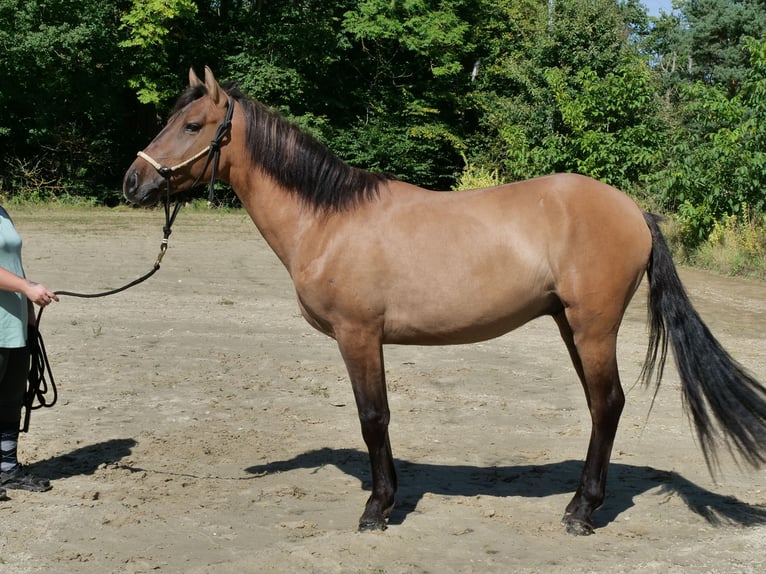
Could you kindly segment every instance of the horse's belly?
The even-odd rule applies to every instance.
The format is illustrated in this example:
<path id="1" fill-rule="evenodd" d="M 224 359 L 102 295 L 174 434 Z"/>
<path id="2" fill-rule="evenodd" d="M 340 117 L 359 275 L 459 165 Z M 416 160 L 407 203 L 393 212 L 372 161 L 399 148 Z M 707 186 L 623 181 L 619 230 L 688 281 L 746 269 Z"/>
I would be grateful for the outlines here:
<path id="1" fill-rule="evenodd" d="M 459 298 L 435 299 L 427 304 L 410 305 L 406 302 L 393 305 L 386 312 L 384 327 L 384 343 L 395 344 L 438 345 L 471 343 L 491 339 L 509 332 L 542 315 L 555 313 L 560 307 L 560 302 L 554 293 L 546 290 L 536 291 L 531 287 L 524 295 L 478 299 L 466 292 L 465 296 Z"/>

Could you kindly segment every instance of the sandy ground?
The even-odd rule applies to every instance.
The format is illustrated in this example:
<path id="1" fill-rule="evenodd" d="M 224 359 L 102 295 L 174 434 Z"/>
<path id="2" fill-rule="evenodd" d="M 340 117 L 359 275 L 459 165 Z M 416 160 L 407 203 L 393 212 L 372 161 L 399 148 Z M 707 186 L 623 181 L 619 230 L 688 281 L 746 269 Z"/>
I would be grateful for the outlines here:
<path id="1" fill-rule="evenodd" d="M 628 399 L 614 451 L 607 502 L 595 516 L 597 533 L 584 539 L 567 535 L 558 521 L 577 483 L 590 429 L 583 395 L 552 320 L 542 319 L 499 339 L 482 344 L 444 348 L 390 347 L 386 353 L 392 415 L 391 436 L 400 476 L 398 504 L 384 533 L 358 533 L 355 528 L 369 489 L 367 459 L 347 378 L 334 342 L 311 330 L 299 315 L 289 277 L 244 214 L 181 212 L 161 270 L 151 280 L 120 295 L 94 300 L 66 298 L 43 313 L 42 330 L 60 393 L 55 408 L 33 411 L 31 433 L 22 436 L 21 455 L 35 473 L 49 477 L 55 487 L 48 493 L 11 492 L 11 500 L 0 503 L 0 571 L 11 573 L 227 573 L 671 572 L 766 572 L 766 475 L 726 462 L 715 481 L 709 474 L 682 409 L 676 372 L 671 366 L 650 416 L 651 391 L 633 386 L 647 345 L 644 291 L 638 292 L 621 330 L 620 361 Z M 97 291 L 118 286 L 151 269 L 161 237 L 162 213 L 127 210 L 111 211 L 22 210 L 12 214 L 24 239 L 27 274 L 54 289 Z M 766 382 L 766 291 L 762 283 L 681 270 L 689 292 L 714 333 L 757 377 Z"/>

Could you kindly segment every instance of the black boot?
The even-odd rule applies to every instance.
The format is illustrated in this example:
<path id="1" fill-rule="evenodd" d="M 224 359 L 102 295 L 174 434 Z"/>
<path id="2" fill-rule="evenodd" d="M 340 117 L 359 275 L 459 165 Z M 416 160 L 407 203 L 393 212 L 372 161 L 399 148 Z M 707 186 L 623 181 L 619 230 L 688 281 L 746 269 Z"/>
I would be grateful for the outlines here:
<path id="1" fill-rule="evenodd" d="M 52 489 L 49 481 L 32 475 L 17 461 L 17 448 L 19 432 L 17 426 L 12 429 L 0 430 L 0 490 L 15 489 L 37 492 L 42 492 Z"/>
<path id="2" fill-rule="evenodd" d="M 44 492 L 52 489 L 49 480 L 37 477 L 29 473 L 20 463 L 16 467 L 6 472 L 0 472 L 0 490 L 11 489 L 23 490 L 35 492 Z"/>

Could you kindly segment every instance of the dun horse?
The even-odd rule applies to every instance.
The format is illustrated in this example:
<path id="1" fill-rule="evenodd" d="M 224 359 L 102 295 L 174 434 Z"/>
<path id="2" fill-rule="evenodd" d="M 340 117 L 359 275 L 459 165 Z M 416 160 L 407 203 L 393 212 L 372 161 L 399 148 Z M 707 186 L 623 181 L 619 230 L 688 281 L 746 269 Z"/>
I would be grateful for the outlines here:
<path id="1" fill-rule="evenodd" d="M 670 342 L 681 378 L 684 399 L 709 467 L 717 464 L 716 447 L 724 446 L 755 467 L 766 461 L 766 390 L 724 351 L 693 308 L 681 284 L 655 216 L 643 212 L 630 198 L 608 185 L 574 174 L 559 174 L 501 186 L 458 193 L 435 193 L 393 178 L 348 166 L 316 141 L 261 104 L 246 98 L 236 87 L 221 87 L 207 67 L 204 83 L 190 70 L 190 86 L 179 99 L 167 125 L 128 169 L 124 179 L 124 197 L 136 204 L 150 206 L 171 194 L 216 177 L 230 183 L 246 210 L 293 279 L 301 312 L 310 325 L 336 340 L 348 371 L 371 464 L 372 490 L 359 523 L 360 530 L 383 529 L 395 501 L 397 478 L 388 434 L 389 414 L 382 349 L 385 344 L 444 345 L 477 342 L 502 335 L 539 316 L 551 316 L 557 324 L 585 393 L 593 427 L 580 483 L 562 518 L 568 532 L 583 535 L 593 533 L 592 514 L 604 501 L 608 463 L 624 401 L 616 358 L 617 335 L 625 309 L 646 272 L 649 285 L 649 346 L 642 374 L 643 382 L 659 384 Z"/>

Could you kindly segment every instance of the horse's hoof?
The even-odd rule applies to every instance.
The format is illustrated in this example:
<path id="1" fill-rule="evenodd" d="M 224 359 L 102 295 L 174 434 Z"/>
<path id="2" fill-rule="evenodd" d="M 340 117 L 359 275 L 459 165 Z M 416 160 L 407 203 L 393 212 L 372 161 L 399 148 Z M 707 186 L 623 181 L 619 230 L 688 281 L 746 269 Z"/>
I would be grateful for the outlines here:
<path id="1" fill-rule="evenodd" d="M 578 536 L 587 536 L 594 533 L 594 528 L 591 523 L 575 518 L 569 515 L 565 515 L 562 519 L 562 523 L 566 528 L 566 532 L 571 535 Z"/>
<path id="2" fill-rule="evenodd" d="M 360 520 L 358 531 L 362 532 L 385 531 L 387 527 L 385 520 L 378 521 L 374 520 Z"/>

